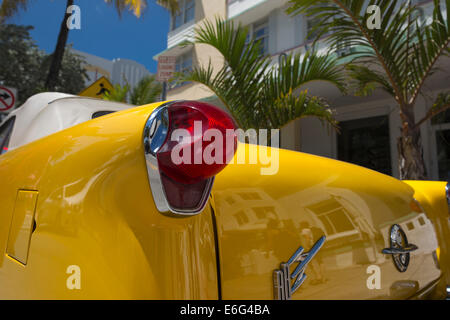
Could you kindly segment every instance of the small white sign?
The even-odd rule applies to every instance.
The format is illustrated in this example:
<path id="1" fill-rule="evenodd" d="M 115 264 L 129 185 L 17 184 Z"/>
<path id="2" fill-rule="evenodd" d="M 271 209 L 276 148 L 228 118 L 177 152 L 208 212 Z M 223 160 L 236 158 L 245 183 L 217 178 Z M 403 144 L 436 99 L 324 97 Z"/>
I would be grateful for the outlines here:
<path id="1" fill-rule="evenodd" d="M 3 86 L 0 86 L 0 112 L 3 112 L 8 111 L 14 108 L 17 101 L 17 89 Z"/>
<path id="2" fill-rule="evenodd" d="M 164 82 L 162 81 L 167 81 L 172 78 L 175 72 L 176 66 L 176 57 L 172 56 L 160 56 L 158 59 L 158 69 L 157 76 L 156 80 L 159 81 Z"/>

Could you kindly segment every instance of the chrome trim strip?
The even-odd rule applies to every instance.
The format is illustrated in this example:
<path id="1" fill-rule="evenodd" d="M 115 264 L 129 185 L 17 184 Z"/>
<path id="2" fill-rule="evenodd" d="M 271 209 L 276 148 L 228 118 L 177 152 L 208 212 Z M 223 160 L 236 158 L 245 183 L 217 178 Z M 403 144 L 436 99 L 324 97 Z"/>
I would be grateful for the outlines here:
<path id="1" fill-rule="evenodd" d="M 450 187 L 450 183 L 447 183 L 446 188 L 445 186 L 446 197 L 449 207 L 450 207 L 450 193 L 449 195 L 450 189 L 449 191 Z M 449 210 L 450 213 L 450 208 Z"/>
<path id="2" fill-rule="evenodd" d="M 144 133 L 143 140 L 145 155 L 148 176 L 150 187 L 156 207 L 160 213 L 172 213 L 178 215 L 189 216 L 196 215 L 203 211 L 208 201 L 214 181 L 214 177 L 208 179 L 208 180 L 205 190 L 198 207 L 191 210 L 181 210 L 171 207 L 167 200 L 167 198 L 161 179 L 158 162 L 156 157 L 157 153 L 166 141 L 169 129 L 169 118 L 167 108 L 171 105 L 180 101 L 171 101 L 160 106 L 154 110 L 148 119 L 144 128 Z"/>
<path id="3" fill-rule="evenodd" d="M 148 177 L 154 201 L 157 208 L 160 212 L 166 212 L 170 211 L 163 189 L 156 154 L 164 143 L 166 139 L 168 131 L 168 119 L 167 104 L 163 104 L 152 112 L 144 128 L 144 146 Z"/>
<path id="4" fill-rule="evenodd" d="M 403 247 L 395 248 L 397 247 L 384 248 L 382 251 L 383 254 L 392 254 L 390 255 L 399 254 L 404 254 L 412 252 L 418 249 L 418 248 L 416 245 L 412 244 L 408 244 L 407 246 Z"/>

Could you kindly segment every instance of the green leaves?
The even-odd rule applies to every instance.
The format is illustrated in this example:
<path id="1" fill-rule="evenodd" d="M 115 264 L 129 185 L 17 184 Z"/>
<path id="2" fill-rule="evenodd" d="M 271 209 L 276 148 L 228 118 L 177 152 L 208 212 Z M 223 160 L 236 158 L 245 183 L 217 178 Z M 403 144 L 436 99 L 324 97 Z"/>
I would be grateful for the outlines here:
<path id="1" fill-rule="evenodd" d="M 130 90 L 128 83 L 124 85 L 123 86 L 119 84 L 115 84 L 113 88 L 114 89 L 109 92 L 105 92 L 103 96 L 104 100 L 120 102 L 126 103 L 127 102 L 127 98 Z"/>
<path id="2" fill-rule="evenodd" d="M 29 1 L 27 0 L 3 0 L 0 6 L 0 23 L 4 23 L 6 19 L 13 16 L 14 15 L 21 9 L 25 10 L 27 7 Z"/>
<path id="3" fill-rule="evenodd" d="M 326 81 L 332 83 L 340 89 L 345 90 L 344 79 L 334 58 L 308 53 L 304 55 L 291 55 L 284 59 L 279 66 L 274 66 L 271 56 L 260 56 L 260 43 L 249 40 L 248 28 L 237 26 L 232 22 L 217 18 L 215 23 L 208 21 L 196 31 L 195 43 L 210 45 L 217 49 L 223 56 L 225 63 L 221 68 L 214 68 L 211 61 L 208 66 L 196 66 L 191 73 L 183 77 L 181 81 L 194 81 L 203 84 L 212 90 L 224 104 L 242 129 L 280 128 L 293 120 L 306 116 L 316 116 L 328 122 L 334 124 L 332 113 L 327 103 L 320 98 L 309 96 L 306 91 L 300 91 L 300 87 L 311 81 Z"/>
<path id="4" fill-rule="evenodd" d="M 146 7 L 147 5 L 147 1 L 145 0 L 104 0 L 105 2 L 109 4 L 113 4 L 116 9 L 118 14 L 120 18 L 121 16 L 123 11 L 128 8 L 128 10 L 132 11 L 135 16 L 139 18 Z"/>
<path id="5" fill-rule="evenodd" d="M 290 0 L 288 12 L 295 15 L 300 13 L 317 18 L 316 28 L 320 31 L 320 35 L 328 34 L 326 41 L 330 46 L 331 50 L 336 49 L 343 44 L 354 47 L 349 56 L 353 63 L 360 65 L 360 60 L 371 65 L 370 70 L 362 66 L 349 68 L 351 77 L 361 82 L 357 85 L 357 91 L 361 94 L 367 94 L 375 88 L 379 87 L 393 95 L 401 107 L 413 105 L 421 91 L 424 82 L 435 70 L 435 65 L 440 56 L 449 54 L 450 32 L 449 26 L 450 8 L 450 0 L 441 1 L 434 0 L 433 20 L 428 25 L 419 20 L 418 7 L 413 5 L 408 5 L 408 1 L 388 0 L 372 0 L 368 1 L 354 0 Z M 379 29 L 370 29 L 366 23 L 373 13 L 368 13 L 367 7 L 377 5 L 381 12 L 381 25 Z M 446 11 L 446 17 L 441 13 Z"/>
<path id="6" fill-rule="evenodd" d="M 0 24 L 0 63 L 1 67 L 0 76 L 0 82 L 7 86 L 13 87 L 18 89 L 19 105 L 34 94 L 45 91 L 45 81 L 50 62 L 51 56 L 39 50 L 37 46 L 32 39 L 29 33 L 32 28 L 31 26 L 22 26 L 11 24 Z M 57 84 L 55 91 L 77 94 L 84 88 L 87 74 L 84 68 L 85 63 L 82 57 L 75 54 L 68 47 L 64 54 Z"/>
<path id="7" fill-rule="evenodd" d="M 420 92 L 425 81 L 436 70 L 435 65 L 438 59 L 444 55 L 448 55 L 450 40 L 450 27 L 449 23 L 450 13 L 450 0 L 445 0 L 445 7 L 441 6 L 441 2 L 438 0 L 434 0 L 435 6 L 433 14 L 433 22 L 424 28 L 418 28 L 417 33 L 417 42 L 413 45 L 412 52 L 413 59 L 410 59 L 411 65 L 411 71 L 410 75 L 412 79 L 410 88 L 413 92 L 410 103 L 414 102 Z M 447 13 L 445 19 L 442 13 L 445 9 Z"/>
<path id="8" fill-rule="evenodd" d="M 432 117 L 448 108 L 442 97 L 429 110 L 424 118 L 416 122 L 414 115 L 414 106 L 426 80 L 436 71 L 436 64 L 440 57 L 449 55 L 450 31 L 449 27 L 450 9 L 450 0 L 433 0 L 434 7 L 432 21 L 421 21 L 420 8 L 410 1 L 400 0 L 290 0 L 288 12 L 292 14 L 304 14 L 317 20 L 315 31 L 319 31 L 316 41 L 323 35 L 328 35 L 324 41 L 330 46 L 330 53 L 342 46 L 353 47 L 347 57 L 351 62 L 346 68 L 358 95 L 368 95 L 379 87 L 393 96 L 399 106 L 402 123 L 402 135 L 398 143 L 400 163 L 400 178 L 425 178 L 425 166 L 420 145 L 420 125 Z M 380 8 L 379 28 L 373 28 L 367 23 L 374 13 L 373 9 Z"/>
<path id="9" fill-rule="evenodd" d="M 151 103 L 158 101 L 160 95 L 162 91 L 162 87 L 160 83 L 156 82 L 155 75 L 150 75 L 152 76 L 147 76 L 141 79 L 133 90 L 130 96 L 130 100 L 131 104 L 136 105 L 143 105 Z"/>
<path id="10" fill-rule="evenodd" d="M 361 96 L 367 96 L 373 93 L 376 88 L 380 87 L 386 92 L 392 96 L 395 94 L 393 89 L 391 85 L 382 72 L 378 72 L 368 66 L 356 64 L 350 64 L 345 67 L 351 79 L 356 80 L 354 86 L 353 86 L 356 90 L 354 95 Z"/>
<path id="11" fill-rule="evenodd" d="M 162 6 L 166 8 L 173 14 L 179 11 L 179 4 L 180 0 L 157 0 L 157 3 Z"/>
<path id="12" fill-rule="evenodd" d="M 124 78 L 126 84 L 122 86 L 119 84 L 115 84 L 113 89 L 110 93 L 106 92 L 103 97 L 104 100 L 114 101 L 126 103 L 130 103 L 138 106 L 147 104 L 157 102 L 162 91 L 162 87 L 160 83 L 156 82 L 154 75 L 150 75 L 142 78 L 132 90 L 131 89 L 128 83 Z"/>

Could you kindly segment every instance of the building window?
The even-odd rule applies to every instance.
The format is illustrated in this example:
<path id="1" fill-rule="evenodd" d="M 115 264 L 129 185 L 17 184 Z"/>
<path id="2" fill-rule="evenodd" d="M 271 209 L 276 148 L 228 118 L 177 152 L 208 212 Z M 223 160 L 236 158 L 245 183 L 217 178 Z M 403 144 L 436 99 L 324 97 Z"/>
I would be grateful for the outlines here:
<path id="1" fill-rule="evenodd" d="M 406 224 L 408 231 L 414 230 L 414 224 L 411 222 L 410 222 Z"/>
<path id="2" fill-rule="evenodd" d="M 338 159 L 365 167 L 388 175 L 392 174 L 390 146 L 389 121 L 388 115 L 378 117 L 340 122 L 341 132 L 338 139 Z"/>
<path id="3" fill-rule="evenodd" d="M 423 217 L 419 217 L 418 220 L 418 221 L 420 225 L 420 226 L 424 226 L 426 223 Z"/>
<path id="4" fill-rule="evenodd" d="M 317 29 L 313 30 L 313 28 L 317 25 L 320 20 L 317 18 L 311 18 L 307 20 L 307 26 L 306 37 L 307 41 L 312 41 L 316 39 L 319 34 L 320 30 L 321 29 Z"/>
<path id="5" fill-rule="evenodd" d="M 411 15 L 411 20 L 413 23 L 414 24 L 410 27 L 410 31 L 408 31 L 412 34 L 417 31 L 417 29 L 416 31 L 417 25 L 420 29 L 425 23 L 425 13 L 423 9 L 424 8 L 417 7 L 413 9 Z"/>
<path id="6" fill-rule="evenodd" d="M 321 32 L 321 28 L 314 29 L 321 21 L 321 19 L 317 17 L 312 17 L 307 20 L 306 37 L 306 41 L 312 41 L 316 40 L 320 33 Z M 321 39 L 322 38 L 330 34 L 330 31 L 327 32 L 321 35 Z"/>
<path id="7" fill-rule="evenodd" d="M 195 19 L 195 0 L 180 0 L 179 5 L 179 10 L 176 14 L 172 15 L 172 25 L 171 30 L 174 30 L 187 23 Z"/>
<path id="8" fill-rule="evenodd" d="M 239 225 L 243 225 L 249 223 L 249 220 L 247 214 L 243 211 L 242 210 L 240 211 L 234 215 L 234 216 L 236 220 Z"/>
<path id="9" fill-rule="evenodd" d="M 336 52 L 337 56 L 340 58 L 345 57 L 355 52 L 356 50 L 356 48 L 346 41 L 340 41 L 337 43 Z"/>
<path id="10" fill-rule="evenodd" d="M 324 22 L 323 19 L 315 15 L 315 16 L 308 17 L 306 23 L 306 34 L 305 36 L 306 42 L 316 40 L 319 35 L 321 30 L 320 31 L 321 28 L 314 29 L 316 26 L 322 23 L 323 24 L 331 23 L 333 21 L 330 21 Z M 330 30 L 326 33 L 322 34 L 321 38 L 326 36 L 330 34 Z M 339 17 L 342 17 L 341 13 L 337 13 L 335 18 Z M 333 5 L 333 6 L 337 9 L 337 5 Z M 320 4 L 318 7 L 320 8 Z"/>
<path id="11" fill-rule="evenodd" d="M 193 63 L 193 55 L 192 51 L 182 55 L 177 58 L 176 67 L 176 72 L 182 73 L 185 74 L 191 71 L 192 71 Z"/>
<path id="12" fill-rule="evenodd" d="M 268 20 L 266 19 L 261 21 L 254 24 L 253 27 L 253 38 L 255 42 L 259 42 L 260 44 L 260 55 L 263 56 L 268 54 L 269 50 L 269 33 Z"/>
<path id="13" fill-rule="evenodd" d="M 435 129 L 435 133 L 437 149 L 438 174 L 440 180 L 445 181 L 450 181 L 450 131 L 447 127 L 443 129 L 439 128 Z"/>
<path id="14" fill-rule="evenodd" d="M 322 201 L 318 203 L 308 206 L 307 209 L 311 210 L 318 218 L 322 223 L 327 235 L 332 235 L 349 231 L 352 231 L 356 229 L 354 224 L 353 224 L 351 216 L 347 210 L 334 198 L 330 198 L 330 199 Z"/>
<path id="15" fill-rule="evenodd" d="M 442 112 L 431 119 L 432 128 L 433 134 L 435 138 L 436 150 L 435 159 L 437 160 L 438 170 L 438 179 L 444 181 L 450 181 L 450 110 L 446 110 L 445 112 Z"/>
<path id="16" fill-rule="evenodd" d="M 175 72 L 177 73 L 181 73 L 186 74 L 192 71 L 193 67 L 193 52 L 192 50 L 178 57 L 177 58 L 177 59 L 175 67 Z M 175 81 L 171 83 L 170 88 L 172 89 L 187 84 L 187 82 L 181 83 L 176 83 L 176 81 Z"/>
<path id="17" fill-rule="evenodd" d="M 269 34 L 268 19 L 264 19 L 257 22 L 248 26 L 248 33 L 246 39 L 246 47 L 252 40 L 260 43 L 260 55 L 263 56 L 269 54 Z"/>

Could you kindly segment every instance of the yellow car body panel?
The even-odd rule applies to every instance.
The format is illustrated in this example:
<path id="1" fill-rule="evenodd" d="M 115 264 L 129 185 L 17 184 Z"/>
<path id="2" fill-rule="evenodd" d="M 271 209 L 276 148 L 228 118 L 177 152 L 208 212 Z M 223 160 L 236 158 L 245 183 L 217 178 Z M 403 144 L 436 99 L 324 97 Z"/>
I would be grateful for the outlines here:
<path id="1" fill-rule="evenodd" d="M 311 244 L 307 245 L 302 237 L 301 222 L 306 221 L 311 226 L 319 227 L 327 238 L 314 263 L 305 271 L 308 278 L 291 299 L 401 299 L 410 297 L 427 287 L 432 280 L 439 279 L 440 273 L 433 259 L 433 252 L 438 248 L 432 223 L 423 212 L 414 211 L 411 207 L 413 189 L 396 179 L 355 165 L 302 153 L 279 150 L 279 172 L 275 175 L 260 175 L 261 165 L 247 165 L 231 164 L 217 176 L 213 191 L 220 244 L 221 277 L 224 299 L 273 299 L 273 281 L 270 275 L 292 256 L 301 244 L 308 251 Z M 390 256 L 381 254 L 381 250 L 388 246 L 389 230 L 393 224 L 399 224 L 407 232 L 409 241 L 420 248 L 411 255 L 410 267 L 403 274 L 396 270 Z M 369 289 L 368 281 L 374 266 L 380 267 L 381 288 Z M 265 147 L 247 145 L 247 153 Z M 411 226 L 416 230 L 407 230 Z"/>
<path id="2" fill-rule="evenodd" d="M 445 275 L 446 283 L 450 285 L 450 230 L 449 226 L 450 218 L 448 204 L 445 192 L 446 182 L 432 181 L 403 181 L 412 187 L 415 191 L 414 197 L 419 201 L 430 218 L 432 219 L 436 229 L 439 240 L 438 256 L 440 265 Z"/>
<path id="3" fill-rule="evenodd" d="M 83 123 L 8 152 L 0 156 L 0 283 L 0 299 L 218 299 L 274 299 L 272 273 L 289 259 L 301 245 L 310 250 L 303 222 L 322 230 L 327 239 L 324 246 L 306 270 L 307 280 L 294 295 L 293 299 L 337 299 L 408 298 L 423 290 L 440 277 L 441 272 L 434 263 L 433 254 L 438 246 L 432 222 L 425 213 L 413 206 L 414 189 L 401 181 L 354 165 L 301 153 L 279 150 L 279 171 L 272 175 L 261 175 L 262 164 L 230 164 L 216 177 L 210 202 L 199 215 L 182 218 L 161 214 L 155 206 L 149 184 L 143 146 L 143 130 L 149 116 L 159 103 L 115 113 Z M 30 191 L 37 194 L 34 221 L 25 264 L 6 251 L 19 191 Z M 408 234 L 408 240 L 420 248 L 411 255 L 410 267 L 401 274 L 395 267 L 390 256 L 382 255 L 380 251 L 388 245 L 389 229 L 393 224 L 400 224 Z M 374 267 L 380 269 L 380 288 L 371 287 L 370 275 Z M 264 151 L 268 149 L 239 143 L 238 152 Z M 438 194 L 439 202 L 446 196 Z"/>
<path id="4" fill-rule="evenodd" d="M 10 227 L 6 250 L 6 254 L 10 257 L 17 260 L 23 264 L 27 263 L 28 254 L 31 235 L 34 223 L 34 216 L 37 202 L 38 192 L 32 191 L 21 190 L 17 193 L 17 197 L 15 203 L 15 207 L 12 220 Z"/>
<path id="5" fill-rule="evenodd" d="M 1 197 L 0 206 L 0 299 L 203 299 L 218 299 L 215 246 L 211 210 L 208 206 L 201 215 L 179 219 L 160 214 L 153 203 L 147 175 L 142 139 L 144 124 L 157 104 L 117 113 L 87 122 L 47 137 L 0 156 L 0 177 L 9 177 L 0 184 Z M 39 192 L 35 215 L 36 228 L 32 235 L 26 266 L 5 254 L 17 190 L 34 190 Z M 71 282 L 75 282 L 71 266 L 80 267 L 80 289 L 72 288 Z"/>

